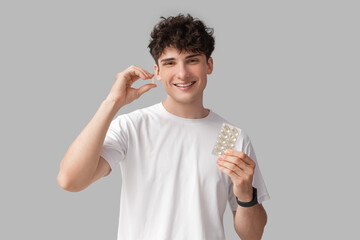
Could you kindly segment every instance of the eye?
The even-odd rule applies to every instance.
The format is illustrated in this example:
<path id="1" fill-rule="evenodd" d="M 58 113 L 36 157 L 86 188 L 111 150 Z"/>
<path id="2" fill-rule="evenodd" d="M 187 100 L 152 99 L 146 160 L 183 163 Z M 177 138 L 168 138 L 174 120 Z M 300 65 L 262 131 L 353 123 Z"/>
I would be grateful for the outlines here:
<path id="1" fill-rule="evenodd" d="M 164 65 L 173 65 L 173 62 L 165 62 Z"/>
<path id="2" fill-rule="evenodd" d="M 190 59 L 189 62 L 191 63 L 198 62 L 198 59 Z"/>

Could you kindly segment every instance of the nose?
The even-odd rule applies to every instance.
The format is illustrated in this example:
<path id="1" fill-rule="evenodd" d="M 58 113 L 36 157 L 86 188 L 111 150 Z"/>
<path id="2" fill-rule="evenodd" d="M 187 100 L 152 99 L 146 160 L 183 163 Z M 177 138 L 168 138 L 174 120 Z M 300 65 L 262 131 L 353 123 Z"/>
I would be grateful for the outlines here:
<path id="1" fill-rule="evenodd" d="M 185 80 L 188 76 L 188 71 L 186 65 L 183 63 L 179 63 L 181 64 L 178 64 L 177 74 L 177 78 L 181 80 Z"/>

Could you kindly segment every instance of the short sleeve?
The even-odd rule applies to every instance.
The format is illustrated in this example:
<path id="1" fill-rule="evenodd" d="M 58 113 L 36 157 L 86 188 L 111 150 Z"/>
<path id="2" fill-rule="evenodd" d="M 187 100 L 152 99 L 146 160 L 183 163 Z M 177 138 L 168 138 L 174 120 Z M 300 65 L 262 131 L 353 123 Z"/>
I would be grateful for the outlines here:
<path id="1" fill-rule="evenodd" d="M 126 120 L 123 114 L 112 120 L 112 121 L 106 134 L 100 155 L 108 162 L 112 170 L 116 167 L 118 163 L 124 159 L 126 155 L 128 143 L 128 137 L 126 125 Z"/>
<path id="2" fill-rule="evenodd" d="M 249 137 L 247 135 L 244 142 L 245 147 L 244 147 L 242 152 L 243 152 L 251 158 L 256 164 L 253 181 L 253 186 L 258 189 L 257 190 L 257 194 L 258 202 L 261 203 L 264 201 L 269 199 L 270 197 L 267 190 L 265 183 L 263 179 L 256 156 L 255 152 Z M 231 182 L 228 193 L 228 200 L 232 211 L 236 211 L 238 205 L 236 201 L 236 197 L 233 192 L 233 183 Z"/>

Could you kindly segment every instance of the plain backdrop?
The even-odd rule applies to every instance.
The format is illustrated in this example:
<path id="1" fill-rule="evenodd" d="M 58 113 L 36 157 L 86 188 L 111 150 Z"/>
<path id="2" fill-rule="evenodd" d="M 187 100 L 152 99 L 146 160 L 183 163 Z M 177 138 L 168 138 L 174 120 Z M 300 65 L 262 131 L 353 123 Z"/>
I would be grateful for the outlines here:
<path id="1" fill-rule="evenodd" d="M 211 109 L 247 132 L 252 141 L 271 199 L 263 203 L 269 217 L 263 239 L 354 239 L 358 236 L 359 216 L 358 195 L 359 129 L 359 110 L 360 18 L 358 1 L 306 0 L 298 1 L 108 1 L 0 1 L 0 48 L 1 160 L 1 183 L 0 239 L 116 239 L 121 185 L 120 168 L 80 193 L 69 193 L 59 187 L 56 180 L 60 162 L 68 147 L 90 120 L 110 90 L 117 73 L 134 64 L 153 72 L 154 62 L 147 49 L 151 30 L 161 17 L 189 13 L 213 27 L 217 45 L 214 52 L 214 72 L 209 77 L 204 99 L 204 106 Z M 136 101 L 120 110 L 118 114 L 125 113 L 163 101 L 166 95 L 161 83 L 157 82 L 158 86 Z M 233 226 L 232 214 L 228 206 L 224 218 L 227 239 L 237 239 Z M 139 87 L 144 83 L 139 80 L 135 86 Z"/>

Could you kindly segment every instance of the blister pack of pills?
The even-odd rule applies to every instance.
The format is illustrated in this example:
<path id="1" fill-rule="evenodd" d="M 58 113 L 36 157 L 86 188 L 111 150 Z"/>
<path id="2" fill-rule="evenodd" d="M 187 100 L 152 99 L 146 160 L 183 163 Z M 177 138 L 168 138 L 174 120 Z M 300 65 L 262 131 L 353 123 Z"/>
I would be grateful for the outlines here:
<path id="1" fill-rule="evenodd" d="M 235 144 L 239 138 L 241 131 L 241 129 L 239 129 L 227 123 L 223 123 L 218 137 L 216 142 L 213 148 L 212 154 L 217 155 L 219 155 L 224 154 L 225 149 L 234 149 L 235 145 Z"/>

